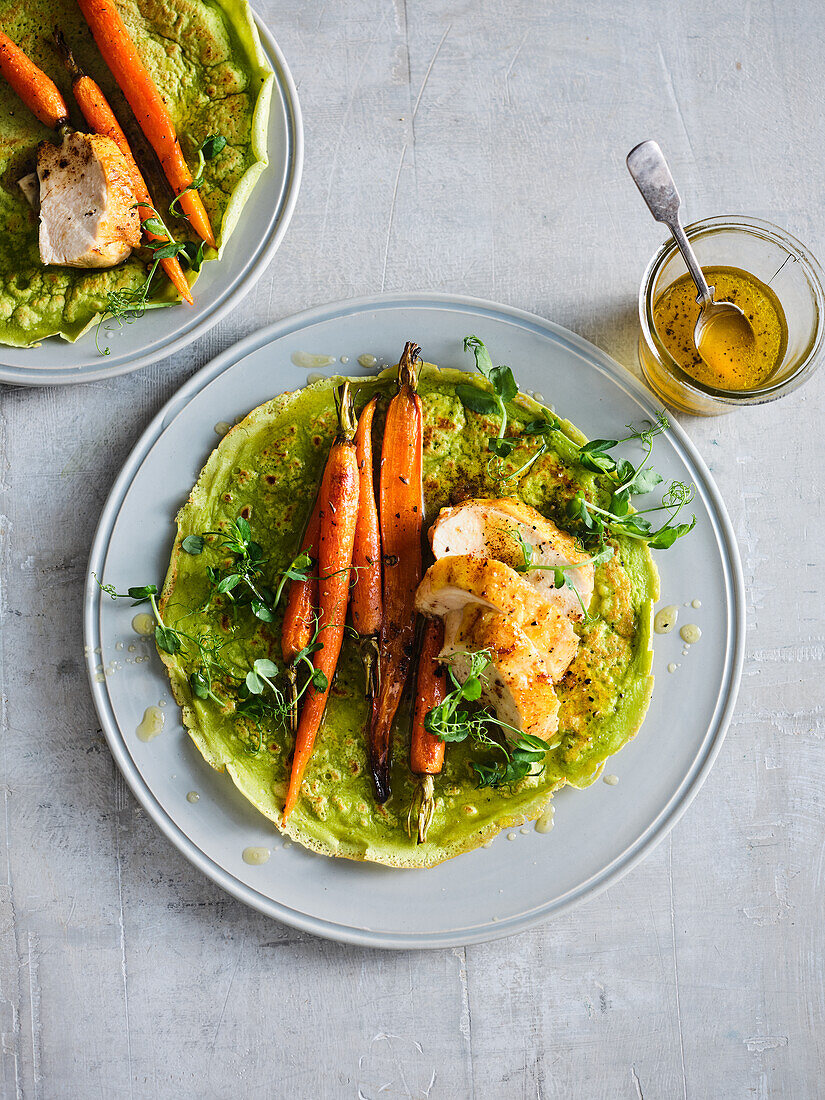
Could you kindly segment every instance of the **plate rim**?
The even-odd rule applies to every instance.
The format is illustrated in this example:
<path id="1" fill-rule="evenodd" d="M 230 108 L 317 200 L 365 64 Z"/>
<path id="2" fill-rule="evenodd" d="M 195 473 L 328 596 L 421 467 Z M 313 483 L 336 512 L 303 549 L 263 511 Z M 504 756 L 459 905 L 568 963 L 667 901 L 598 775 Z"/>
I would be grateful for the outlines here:
<path id="1" fill-rule="evenodd" d="M 271 231 L 255 262 L 243 273 L 224 299 L 220 301 L 195 324 L 161 347 L 138 355 L 116 366 L 54 368 L 48 367 L 5 365 L 0 360 L 0 383 L 25 387 L 74 385 L 114 378 L 143 368 L 179 352 L 205 335 L 242 300 L 248 295 L 272 261 L 283 240 L 295 210 L 302 180 L 304 160 L 304 139 L 303 118 L 295 82 L 282 50 L 260 15 L 252 12 L 263 48 L 272 66 L 276 81 L 284 98 L 288 138 L 286 154 L 287 173 L 284 191 L 273 218 Z"/>
<path id="2" fill-rule="evenodd" d="M 725 661 L 726 673 L 714 706 L 714 714 L 690 768 L 663 809 L 628 848 L 603 869 L 560 898 L 495 923 L 444 932 L 408 933 L 375 931 L 339 923 L 296 910 L 247 885 L 197 846 L 173 821 L 142 776 L 128 750 L 104 684 L 96 683 L 93 662 L 87 660 L 87 675 L 95 706 L 112 756 L 136 798 L 164 834 L 190 862 L 231 895 L 260 912 L 300 930 L 348 944 L 389 949 L 437 949 L 490 941 L 516 934 L 601 893 L 638 865 L 670 832 L 701 789 L 719 753 L 735 709 L 742 673 L 745 648 L 745 613 L 744 580 L 737 542 L 727 510 L 709 469 L 680 424 L 671 419 L 670 430 L 702 479 L 723 552 L 729 640 Z M 130 485 L 148 453 L 189 401 L 213 380 L 267 344 L 308 326 L 354 314 L 393 308 L 426 307 L 482 310 L 497 318 L 560 339 L 606 372 L 613 382 L 624 386 L 652 414 L 664 408 L 639 380 L 605 352 L 577 334 L 532 312 L 481 298 L 430 291 L 413 291 L 349 298 L 304 310 L 257 330 L 219 354 L 200 369 L 163 405 L 138 438 L 109 492 L 96 527 L 89 558 L 83 610 L 84 642 L 91 654 L 100 643 L 99 616 L 103 601 L 90 573 L 103 565 L 111 534 Z"/>

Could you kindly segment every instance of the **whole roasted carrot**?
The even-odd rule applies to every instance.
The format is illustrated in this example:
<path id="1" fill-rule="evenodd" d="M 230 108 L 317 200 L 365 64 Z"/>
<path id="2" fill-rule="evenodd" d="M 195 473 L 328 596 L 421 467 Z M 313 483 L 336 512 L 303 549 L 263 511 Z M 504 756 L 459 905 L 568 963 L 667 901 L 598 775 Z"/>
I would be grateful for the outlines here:
<path id="1" fill-rule="evenodd" d="M 318 507 L 320 524 L 319 549 L 318 609 L 322 646 L 313 656 L 314 671 L 322 676 L 321 684 L 310 683 L 301 711 L 288 790 L 282 820 L 287 820 L 299 797 L 303 777 L 322 720 L 344 635 L 359 496 L 359 475 L 354 443 L 355 421 L 349 385 L 346 381 L 341 388 L 339 402 L 339 431 L 331 449 L 323 476 Z"/>
<path id="2" fill-rule="evenodd" d="M 184 190 L 191 185 L 193 177 L 185 160 L 176 135 L 173 122 L 165 103 L 139 56 L 114 0 L 77 0 L 103 57 L 130 105 L 140 126 L 156 153 L 166 176 L 176 194 L 180 195 L 180 204 L 194 229 L 213 248 L 216 243 L 207 212 L 197 190 Z"/>
<path id="3" fill-rule="evenodd" d="M 373 418 L 378 398 L 374 397 L 365 407 L 360 416 L 355 438 L 356 455 L 359 472 L 359 505 L 353 553 L 353 572 L 350 608 L 353 627 L 359 635 L 366 676 L 367 693 L 371 703 L 377 687 L 377 674 L 378 636 L 381 628 L 383 611 L 380 528 L 375 496 L 373 472 L 372 429 Z"/>
<path id="4" fill-rule="evenodd" d="M 126 161 L 145 237 L 148 241 L 168 242 L 168 236 L 155 234 L 145 224 L 157 215 L 148 188 L 135 160 L 127 139 L 102 91 L 95 81 L 80 70 L 62 34 L 57 30 L 53 36 L 72 78 L 72 91 L 86 122 L 95 133 L 108 137 L 115 143 Z M 194 302 L 182 267 L 176 257 L 166 257 L 160 260 L 161 265 L 180 296 L 190 304 Z"/>
<path id="5" fill-rule="evenodd" d="M 68 109 L 60 92 L 52 80 L 30 60 L 26 54 L 6 35 L 0 30 L 0 72 L 24 103 L 46 127 L 56 129 L 68 123 Z"/>
<path id="6" fill-rule="evenodd" d="M 304 578 L 291 580 L 282 626 L 281 647 L 290 689 L 290 725 L 293 733 L 297 733 L 298 721 L 297 669 L 294 662 L 297 656 L 312 641 L 314 616 L 318 600 L 318 581 L 315 569 L 318 560 L 320 529 L 319 502 L 321 498 L 319 493 L 309 518 L 300 549 L 301 553 L 311 556 L 313 560 L 313 568 Z"/>
<path id="7" fill-rule="evenodd" d="M 415 641 L 415 619 L 414 596 L 422 574 L 421 536 L 423 504 L 422 473 L 423 428 L 421 401 L 416 393 L 418 345 L 407 342 L 398 367 L 398 391 L 391 401 L 387 412 L 381 456 L 379 502 L 384 575 L 383 580 L 384 613 L 379 646 L 379 690 L 373 704 L 369 741 L 371 768 L 378 802 L 384 802 L 390 794 L 391 730 L 410 667 Z"/>
<path id="8" fill-rule="evenodd" d="M 418 666 L 412 728 L 411 732 L 410 767 L 412 772 L 421 777 L 411 809 L 411 817 L 417 804 L 418 808 L 418 842 L 424 844 L 435 808 L 434 785 L 433 776 L 439 774 L 443 766 L 446 744 L 426 729 L 425 720 L 428 712 L 443 701 L 447 693 L 446 676 L 437 659 L 443 645 L 444 633 L 443 621 L 439 617 L 425 621 Z"/>

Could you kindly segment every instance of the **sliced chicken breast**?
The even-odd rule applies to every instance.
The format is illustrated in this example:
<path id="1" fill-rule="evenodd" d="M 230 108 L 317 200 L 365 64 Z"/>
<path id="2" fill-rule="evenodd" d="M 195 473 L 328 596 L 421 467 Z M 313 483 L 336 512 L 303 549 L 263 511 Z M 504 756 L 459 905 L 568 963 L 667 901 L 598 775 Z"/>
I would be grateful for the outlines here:
<path id="1" fill-rule="evenodd" d="M 418 610 L 431 615 L 444 615 L 453 610 L 462 609 L 470 602 L 521 620 L 523 614 L 535 619 L 546 602 L 526 579 L 509 566 L 493 558 L 478 556 L 467 553 L 442 556 L 428 569 L 417 591 L 416 604 Z"/>
<path id="2" fill-rule="evenodd" d="M 544 656 L 515 622 L 499 613 L 476 606 L 452 612 L 445 618 L 445 638 L 440 657 L 452 666 L 458 679 L 463 682 L 470 673 L 472 654 L 482 650 L 489 651 L 491 663 L 484 675 L 482 699 L 495 709 L 498 719 L 518 730 L 548 740 L 558 729 L 559 704 Z"/>
<path id="3" fill-rule="evenodd" d="M 472 499 L 452 508 L 443 509 L 430 531 L 431 546 L 436 559 L 449 555 L 474 555 L 494 558 L 511 566 L 523 567 L 524 553 L 519 536 L 532 548 L 531 566 L 555 567 L 582 564 L 566 573 L 579 593 L 584 606 L 588 607 L 593 594 L 594 570 L 588 561 L 589 555 L 578 548 L 573 538 L 534 509 L 513 498 Z M 574 591 L 567 586 L 556 589 L 552 569 L 534 569 L 521 574 L 549 602 L 555 603 L 571 618 L 578 621 L 584 617 L 581 605 Z"/>
<path id="4" fill-rule="evenodd" d="M 140 242 L 140 221 L 127 165 L 116 145 L 110 138 L 94 134 L 70 133 L 59 146 L 43 141 L 38 150 L 37 171 L 40 188 L 40 214 L 39 247 L 43 263 L 85 268 L 106 268 L 122 262 Z"/>
<path id="5" fill-rule="evenodd" d="M 548 602 L 540 591 L 526 581 L 525 577 L 500 561 L 469 555 L 450 555 L 438 559 L 427 571 L 416 593 L 416 608 L 426 614 L 447 616 L 451 613 L 473 607 L 497 612 L 518 628 L 543 655 L 546 666 L 553 680 L 560 680 L 575 655 L 579 642 L 570 619 L 556 602 Z"/>

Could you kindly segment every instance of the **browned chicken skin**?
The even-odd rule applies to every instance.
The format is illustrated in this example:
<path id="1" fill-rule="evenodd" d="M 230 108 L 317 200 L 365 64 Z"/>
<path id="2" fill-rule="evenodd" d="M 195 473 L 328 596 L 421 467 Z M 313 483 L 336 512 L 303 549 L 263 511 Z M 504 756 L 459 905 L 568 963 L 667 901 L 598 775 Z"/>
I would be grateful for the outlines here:
<path id="1" fill-rule="evenodd" d="M 557 731 L 559 706 L 553 686 L 563 676 L 577 652 L 579 639 L 572 624 L 581 620 L 593 594 L 594 572 L 587 555 L 577 547 L 572 537 L 530 507 L 510 497 L 497 500 L 472 500 L 442 511 L 429 533 L 436 562 L 428 569 L 417 592 L 416 605 L 422 613 L 444 617 L 445 639 L 441 656 L 453 666 L 460 680 L 469 673 L 471 653 L 487 650 L 491 664 L 484 676 L 483 697 L 505 724 L 547 740 Z M 556 589 L 553 567 L 563 567 L 579 594 L 568 587 Z M 527 570 L 523 542 L 527 545 L 530 564 L 552 568 Z"/>

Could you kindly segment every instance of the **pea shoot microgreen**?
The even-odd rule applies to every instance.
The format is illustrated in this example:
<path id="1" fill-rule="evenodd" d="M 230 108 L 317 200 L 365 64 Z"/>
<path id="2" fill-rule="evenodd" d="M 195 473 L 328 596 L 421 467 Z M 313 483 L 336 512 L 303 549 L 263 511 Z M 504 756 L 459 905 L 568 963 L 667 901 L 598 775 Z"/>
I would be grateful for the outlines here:
<path id="1" fill-rule="evenodd" d="M 99 341 L 101 328 L 108 319 L 116 320 L 119 326 L 132 323 L 143 315 L 148 307 L 148 299 L 156 271 L 162 260 L 182 256 L 193 271 L 199 271 L 203 261 L 203 241 L 198 246 L 192 242 L 176 241 L 155 208 L 148 203 L 139 201 L 132 205 L 132 209 L 146 208 L 151 212 L 149 217 L 142 221 L 142 229 L 154 235 L 158 240 L 145 240 L 144 245 L 150 251 L 151 264 L 142 283 L 135 287 L 109 291 L 106 296 L 105 305 L 96 329 L 96 346 L 99 354 L 110 355 L 110 347 L 101 348 Z"/>
<path id="2" fill-rule="evenodd" d="M 606 548 L 606 540 L 614 534 L 645 542 L 652 549 L 665 549 L 692 530 L 696 522 L 694 515 L 689 522 L 675 522 L 679 512 L 693 500 L 693 487 L 676 480 L 667 487 L 659 505 L 637 510 L 631 503 L 632 498 L 647 495 L 663 483 L 663 478 L 649 463 L 655 438 L 670 426 L 666 414 L 661 412 L 654 421 L 646 421 L 641 429 L 627 425 L 628 434 L 618 439 L 594 439 L 580 447 L 576 459 L 583 468 L 600 476 L 611 495 L 606 508 L 589 501 L 582 490 L 578 491 L 567 506 L 565 519 L 576 528 L 582 543 L 602 554 Z M 488 463 L 488 470 L 501 484 L 523 478 L 539 458 L 550 450 L 552 435 L 561 429 L 561 422 L 549 414 L 521 424 L 521 435 L 507 435 L 508 415 L 507 404 L 517 395 L 517 386 L 509 367 L 494 367 L 489 352 L 481 340 L 469 335 L 464 342 L 465 351 L 473 351 L 478 370 L 489 383 L 491 393 L 470 385 L 458 385 L 455 392 L 466 409 L 481 415 L 500 417 L 499 435 L 488 438 L 488 450 L 500 460 L 510 457 L 515 448 L 532 436 L 540 444 L 521 466 L 504 476 L 502 464 Z M 637 464 L 608 452 L 630 441 L 638 441 L 645 450 Z M 658 527 L 645 516 L 666 512 L 666 518 Z M 557 575 L 557 587 L 569 582 Z"/>
<path id="3" fill-rule="evenodd" d="M 222 134 L 208 136 L 198 149 L 198 165 L 191 183 L 178 194 L 174 198 L 170 204 L 169 209 L 170 214 L 183 215 L 180 206 L 180 198 L 189 191 L 197 191 L 202 187 L 205 179 L 205 167 L 207 162 L 213 160 L 223 151 L 227 144 L 227 140 Z M 177 205 L 178 210 L 174 210 Z"/>
<path id="4" fill-rule="evenodd" d="M 484 675 L 491 663 L 489 651 L 483 650 L 470 654 L 470 670 L 462 683 L 458 680 L 450 668 L 448 672 L 453 688 L 441 703 L 429 711 L 425 718 L 425 728 L 441 740 L 447 742 L 469 741 L 500 755 L 501 759 L 490 761 L 469 761 L 476 777 L 478 787 L 498 789 L 514 785 L 527 776 L 538 774 L 534 769 L 535 765 L 543 762 L 547 754 L 554 746 L 531 734 L 526 734 L 499 719 L 488 709 L 467 709 L 466 703 L 474 704 L 480 700 L 483 689 Z M 505 736 L 494 736 L 497 730 Z"/>
<path id="5" fill-rule="evenodd" d="M 300 552 L 280 575 L 278 586 L 274 592 L 264 582 L 263 567 L 266 563 L 261 546 L 253 538 L 248 520 L 240 514 L 225 531 L 189 535 L 181 541 L 181 549 L 195 557 L 203 552 L 209 535 L 219 539 L 218 549 L 232 558 L 228 567 L 206 566 L 206 575 L 212 587 L 213 595 L 225 596 L 234 606 L 248 604 L 254 615 L 263 622 L 274 622 L 275 611 L 288 580 L 305 578 L 311 572 L 312 560 L 306 552 Z"/>
<path id="6" fill-rule="evenodd" d="M 593 621 L 578 588 L 569 574 L 587 564 L 598 565 L 613 557 L 614 549 L 611 545 L 605 545 L 596 553 L 580 562 L 548 565 L 533 562 L 536 547 L 527 541 L 520 530 L 515 529 L 510 532 L 518 543 L 523 555 L 523 562 L 513 566 L 517 572 L 526 573 L 533 571 L 552 571 L 556 590 L 566 586 L 574 593 L 582 610 L 585 622 Z"/>
<path id="7" fill-rule="evenodd" d="M 210 595 L 206 603 L 183 616 L 172 627 L 164 621 L 157 599 L 159 589 L 156 585 L 133 586 L 121 593 L 111 584 L 103 584 L 94 576 L 100 588 L 114 599 L 131 599 L 134 606 L 149 601 L 155 621 L 154 639 L 159 649 L 172 657 L 179 656 L 192 670 L 187 678 L 194 699 L 214 702 L 224 713 L 233 713 L 246 722 L 246 734 L 242 739 L 246 750 L 254 755 L 263 748 L 265 728 L 287 724 L 291 706 L 279 682 L 287 673 L 266 657 L 255 658 L 250 667 L 239 667 L 223 659 L 220 651 L 232 641 L 233 627 L 229 637 L 216 639 L 207 632 L 193 632 L 183 629 L 182 624 L 191 614 L 204 611 L 215 597 L 224 597 L 235 607 L 248 606 L 255 617 L 266 623 L 272 622 L 287 580 L 306 578 L 313 566 L 310 554 L 300 552 L 279 575 L 279 584 L 274 592 L 265 583 L 263 550 L 253 538 L 248 519 L 239 515 L 225 530 L 186 535 L 180 547 L 189 556 L 198 557 L 209 547 L 231 560 L 222 567 L 207 565 L 204 571 L 210 586 Z M 312 686 L 319 691 L 327 690 L 328 680 L 323 671 L 314 667 L 310 657 L 324 646 L 319 637 L 322 629 L 316 620 L 314 634 L 309 644 L 295 656 L 295 663 L 306 668 L 308 674 L 297 700 Z"/>
<path id="8" fill-rule="evenodd" d="M 549 448 L 550 435 L 560 429 L 560 421 L 549 415 L 538 418 L 521 425 L 522 436 L 507 436 L 509 419 L 507 403 L 512 402 L 518 393 L 518 387 L 511 369 L 504 365 L 493 366 L 489 351 L 477 336 L 466 336 L 464 342 L 464 350 L 473 352 L 477 369 L 489 383 L 491 393 L 470 385 L 458 385 L 455 392 L 466 409 L 481 415 L 500 417 L 500 426 L 498 434 L 488 438 L 488 451 L 494 456 L 488 464 L 488 469 L 500 481 L 505 482 L 523 477 L 529 469 Z M 523 444 L 525 436 L 541 439 L 538 448 L 519 468 L 504 476 L 502 461 L 495 463 L 494 459 L 503 460 L 510 457 L 515 449 Z"/>

